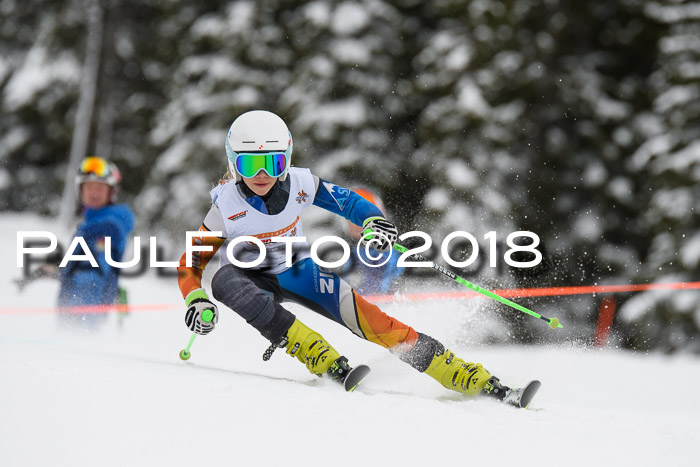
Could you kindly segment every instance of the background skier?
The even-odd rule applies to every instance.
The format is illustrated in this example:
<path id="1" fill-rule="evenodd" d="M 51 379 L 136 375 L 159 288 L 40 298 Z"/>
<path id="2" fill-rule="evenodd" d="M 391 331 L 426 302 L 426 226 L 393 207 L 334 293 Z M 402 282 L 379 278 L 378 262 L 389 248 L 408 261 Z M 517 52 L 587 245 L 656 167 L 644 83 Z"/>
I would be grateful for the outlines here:
<path id="1" fill-rule="evenodd" d="M 108 236 L 111 240 L 111 258 L 115 261 L 121 261 L 128 237 L 133 228 L 134 221 L 131 209 L 123 204 L 116 204 L 121 178 L 121 174 L 116 165 L 102 158 L 93 156 L 83 160 L 75 180 L 80 200 L 79 209 L 83 216 L 74 237 L 82 237 L 99 267 L 92 267 L 88 261 L 71 261 L 63 268 L 55 268 L 60 276 L 60 288 L 58 303 L 62 320 L 92 328 L 106 318 L 106 313 L 85 310 L 87 306 L 113 305 L 121 300 L 125 302 L 125 291 L 120 292 L 118 282 L 120 269 L 107 264 L 105 257 L 105 240 Z M 76 255 L 86 254 L 79 245 L 72 254 Z"/>

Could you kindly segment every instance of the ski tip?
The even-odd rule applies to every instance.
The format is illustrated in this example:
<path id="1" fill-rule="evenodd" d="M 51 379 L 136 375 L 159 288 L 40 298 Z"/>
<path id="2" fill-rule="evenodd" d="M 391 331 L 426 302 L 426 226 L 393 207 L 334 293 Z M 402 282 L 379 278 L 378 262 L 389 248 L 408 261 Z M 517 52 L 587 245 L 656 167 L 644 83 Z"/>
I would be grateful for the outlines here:
<path id="1" fill-rule="evenodd" d="M 528 408 L 532 400 L 541 387 L 541 382 L 537 380 L 533 380 L 527 384 L 523 390 L 523 392 L 519 402 L 519 406 L 526 409 Z"/>
<path id="2" fill-rule="evenodd" d="M 370 372 L 372 370 L 366 365 L 359 365 L 351 370 L 348 374 L 343 383 L 344 387 L 347 392 L 351 392 L 355 390 L 357 386 L 361 383 Z"/>

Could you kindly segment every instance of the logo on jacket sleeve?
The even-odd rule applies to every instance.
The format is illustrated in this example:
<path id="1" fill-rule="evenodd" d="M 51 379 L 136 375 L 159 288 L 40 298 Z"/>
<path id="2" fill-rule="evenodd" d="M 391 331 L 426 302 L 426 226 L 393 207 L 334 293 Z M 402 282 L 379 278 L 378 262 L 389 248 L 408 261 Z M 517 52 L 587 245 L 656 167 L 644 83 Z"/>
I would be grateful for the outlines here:
<path id="1" fill-rule="evenodd" d="M 244 211 L 237 213 L 227 218 L 230 219 L 228 220 L 235 221 L 244 217 L 247 215 L 247 210 L 244 210 Z"/>
<path id="2" fill-rule="evenodd" d="M 350 190 L 346 188 L 341 187 L 329 182 L 324 181 L 323 184 L 327 191 L 331 195 L 338 205 L 341 211 L 343 210 L 346 203 L 348 199 L 350 194 Z"/>
<path id="3" fill-rule="evenodd" d="M 298 192 L 298 196 L 294 199 L 300 204 L 303 202 L 306 202 L 309 196 L 308 194 L 303 191 L 305 190 L 300 190 L 302 191 Z"/>

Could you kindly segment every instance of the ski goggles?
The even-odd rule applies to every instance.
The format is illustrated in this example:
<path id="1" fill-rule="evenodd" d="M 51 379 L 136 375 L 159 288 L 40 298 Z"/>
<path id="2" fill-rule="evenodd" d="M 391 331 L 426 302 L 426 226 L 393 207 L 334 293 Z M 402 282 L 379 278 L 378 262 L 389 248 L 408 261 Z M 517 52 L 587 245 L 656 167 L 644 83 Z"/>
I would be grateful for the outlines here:
<path id="1" fill-rule="evenodd" d="M 229 160 L 233 163 L 235 169 L 242 177 L 251 178 L 258 174 L 261 170 L 271 177 L 276 178 L 284 174 L 287 167 L 287 156 L 285 152 L 253 153 L 237 153 L 233 152 L 233 157 L 229 156 Z"/>
<path id="2" fill-rule="evenodd" d="M 81 164 L 79 169 L 79 173 L 83 175 L 88 175 L 93 174 L 100 178 L 105 178 L 109 176 L 111 171 L 109 163 L 105 160 L 100 157 L 92 156 L 83 160 Z"/>

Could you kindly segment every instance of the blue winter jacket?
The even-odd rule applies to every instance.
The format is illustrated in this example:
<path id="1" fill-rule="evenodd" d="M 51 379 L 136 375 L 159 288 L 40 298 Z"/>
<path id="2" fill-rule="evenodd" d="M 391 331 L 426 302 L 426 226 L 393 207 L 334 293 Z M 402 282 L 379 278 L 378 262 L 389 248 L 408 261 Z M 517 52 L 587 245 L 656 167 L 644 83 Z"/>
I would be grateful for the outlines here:
<path id="1" fill-rule="evenodd" d="M 84 216 L 84 220 L 79 226 L 75 235 L 84 239 L 99 267 L 92 267 L 88 261 L 70 261 L 65 267 L 61 268 L 61 285 L 58 302 L 59 306 L 109 305 L 115 303 L 118 293 L 118 280 L 120 269 L 108 265 L 105 258 L 105 237 L 111 237 L 111 258 L 115 261 L 121 261 L 125 250 L 128 237 L 133 228 L 134 220 L 132 211 L 128 206 L 120 204 L 107 206 L 97 209 L 87 209 Z M 86 254 L 79 245 L 72 254 L 78 255 Z"/>
<path id="2" fill-rule="evenodd" d="M 383 294 L 390 293 L 396 280 L 403 272 L 404 267 L 396 267 L 400 255 L 397 251 L 380 253 L 372 249 L 371 253 L 374 258 L 378 256 L 382 259 L 371 261 L 360 247 L 360 255 L 364 262 L 363 264 L 358 257 L 357 250 L 354 245 L 351 249 L 351 256 L 340 273 L 346 273 L 356 269 L 361 272 L 361 284 L 353 288 L 362 294 Z M 353 191 L 336 185 L 322 179 L 313 204 L 341 216 L 357 225 L 361 225 L 365 219 L 375 216 L 385 216 L 380 209 Z M 382 264 L 389 255 L 391 256 L 382 267 L 371 267 L 366 264 Z"/>
<path id="3" fill-rule="evenodd" d="M 358 253 L 357 244 L 351 246 L 351 254 L 349 259 L 343 272 L 357 270 L 361 272 L 360 284 L 355 284 L 355 288 L 361 295 L 368 295 L 387 294 L 392 292 L 396 281 L 404 271 L 404 267 L 397 267 L 398 260 L 401 254 L 395 251 L 380 253 L 372 248 L 370 253 L 375 260 L 370 259 L 365 252 L 365 250 L 361 245 Z M 375 267 L 370 265 L 383 264 L 382 266 Z"/>

